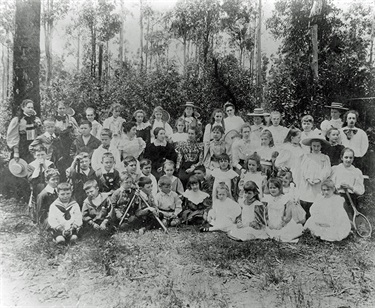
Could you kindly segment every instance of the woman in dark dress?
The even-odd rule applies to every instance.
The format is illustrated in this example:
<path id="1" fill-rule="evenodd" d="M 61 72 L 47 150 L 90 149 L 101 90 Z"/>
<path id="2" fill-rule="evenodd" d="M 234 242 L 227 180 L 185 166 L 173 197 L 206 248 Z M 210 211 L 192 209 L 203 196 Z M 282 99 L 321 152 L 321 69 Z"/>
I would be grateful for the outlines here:
<path id="1" fill-rule="evenodd" d="M 152 163 L 152 173 L 156 178 L 158 180 L 162 174 L 163 163 L 167 160 L 172 160 L 175 164 L 177 159 L 177 154 L 174 147 L 172 143 L 168 143 L 166 140 L 165 129 L 160 127 L 158 127 L 153 131 L 155 139 L 152 143 L 147 143 L 144 154 L 144 158 L 150 159 Z"/>
<path id="2" fill-rule="evenodd" d="M 149 144 L 151 140 L 151 126 L 150 122 L 146 119 L 146 113 L 142 110 L 138 110 L 134 112 L 133 116 L 133 120 L 136 124 L 137 128 L 137 137 L 139 137 L 143 139 L 146 143 L 147 144 Z"/>
<path id="3" fill-rule="evenodd" d="M 198 129 L 195 127 L 190 127 L 188 131 L 188 142 L 182 142 L 177 146 L 177 150 L 178 154 L 177 163 L 176 167 L 178 171 L 178 177 L 186 188 L 187 183 L 189 179 L 194 173 L 195 167 L 203 163 L 204 147 L 203 143 L 197 142 L 198 133 Z"/>

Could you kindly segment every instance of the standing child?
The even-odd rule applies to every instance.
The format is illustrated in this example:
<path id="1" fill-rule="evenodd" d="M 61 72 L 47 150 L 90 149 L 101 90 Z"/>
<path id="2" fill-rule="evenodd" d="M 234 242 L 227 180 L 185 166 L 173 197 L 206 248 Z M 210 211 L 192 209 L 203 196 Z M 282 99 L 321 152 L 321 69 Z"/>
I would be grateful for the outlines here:
<path id="1" fill-rule="evenodd" d="M 264 129 L 260 135 L 260 139 L 261 145 L 257 152 L 257 153 L 260 157 L 260 161 L 262 173 L 269 179 L 272 175 L 274 172 L 275 166 L 274 166 L 276 158 L 278 154 L 278 153 L 275 149 L 272 134 L 268 129 Z"/>
<path id="2" fill-rule="evenodd" d="M 160 216 L 164 225 L 173 227 L 178 225 L 180 222 L 178 216 L 182 210 L 182 202 L 180 198 L 177 193 L 171 190 L 172 182 L 168 176 L 164 175 L 159 180 L 158 187 L 159 185 L 159 191 L 156 196 L 155 201 L 157 207 L 161 215 Z"/>
<path id="3" fill-rule="evenodd" d="M 43 125 L 45 132 L 41 135 L 38 136 L 29 146 L 29 150 L 31 153 L 34 152 L 35 148 L 40 145 L 44 146 L 47 150 L 47 154 L 46 159 L 51 160 L 54 148 L 53 144 L 54 140 L 58 137 L 55 134 L 55 122 L 53 119 L 47 118 L 48 119 L 44 120 Z"/>
<path id="4" fill-rule="evenodd" d="M 327 179 L 323 182 L 321 187 L 323 195 L 316 199 L 310 209 L 311 216 L 307 221 L 304 227 L 309 230 L 314 235 L 326 241 L 340 241 L 344 239 L 349 235 L 351 228 L 351 224 L 347 214 L 344 208 L 345 199 L 335 194 L 335 185 L 332 180 Z"/>
<path id="5" fill-rule="evenodd" d="M 52 229 L 54 241 L 59 244 L 65 243 L 66 241 L 70 241 L 72 243 L 76 242 L 78 236 L 78 232 L 82 224 L 82 215 L 78 204 L 72 197 L 72 191 L 70 183 L 60 183 L 57 187 L 58 198 L 51 204 L 48 216 L 48 223 Z"/>
<path id="6" fill-rule="evenodd" d="M 225 131 L 225 127 L 223 117 L 224 119 L 224 113 L 222 109 L 215 109 L 212 114 L 210 119 L 210 123 L 206 125 L 204 132 L 203 138 L 203 142 L 205 147 L 208 147 L 211 140 L 212 141 L 213 140 L 212 131 L 213 127 L 218 126 L 220 126 L 224 128 L 224 133 Z"/>
<path id="7" fill-rule="evenodd" d="M 152 194 L 155 198 L 157 191 L 158 193 L 157 181 L 154 175 L 151 173 L 152 169 L 152 164 L 151 160 L 147 159 L 142 159 L 140 162 L 140 169 L 141 173 L 140 176 L 143 177 L 147 177 L 151 179 L 152 183 Z"/>
<path id="8" fill-rule="evenodd" d="M 265 197 L 264 201 L 267 205 L 266 226 L 267 224 L 266 231 L 270 237 L 280 241 L 287 242 L 298 242 L 298 237 L 302 235 L 303 228 L 301 224 L 297 224 L 294 220 L 292 216 L 292 207 L 288 206 L 288 202 L 287 197 L 283 196 L 282 181 L 277 178 L 271 178 L 267 184 L 270 195 Z"/>
<path id="9" fill-rule="evenodd" d="M 216 125 L 212 129 L 212 138 L 214 139 L 209 142 L 208 146 L 205 146 L 204 153 L 204 164 L 207 169 L 212 170 L 219 167 L 218 157 L 222 154 L 225 154 L 227 149 L 226 148 L 226 143 L 224 139 L 222 138 L 224 134 L 224 128 L 221 126 Z"/>
<path id="10" fill-rule="evenodd" d="M 88 153 L 82 152 L 75 157 L 71 167 L 66 170 L 66 174 L 68 179 L 72 186 L 73 190 L 73 196 L 81 208 L 86 197 L 86 194 L 84 188 L 84 183 L 90 180 L 95 180 L 97 179 L 95 171 L 90 167 L 90 158 Z"/>
<path id="11" fill-rule="evenodd" d="M 183 209 L 180 215 L 182 223 L 191 224 L 203 224 L 206 220 L 207 215 L 208 211 L 211 207 L 211 202 L 210 195 L 202 191 L 201 190 L 199 179 L 195 176 L 190 176 L 187 186 L 187 189 L 183 195 Z"/>
<path id="12" fill-rule="evenodd" d="M 95 109 L 91 107 L 87 107 L 85 111 L 86 117 L 89 122 L 91 122 L 91 133 L 95 138 L 100 139 L 101 133 L 102 128 L 103 128 L 101 124 L 95 119 L 96 115 Z"/>
<path id="13" fill-rule="evenodd" d="M 340 136 L 340 132 L 338 128 L 331 127 L 326 133 L 326 137 L 330 144 L 322 148 L 322 153 L 327 155 L 330 158 L 331 166 L 335 166 L 341 163 L 341 154 L 343 150 L 345 147 L 339 143 Z"/>
<path id="14" fill-rule="evenodd" d="M 154 130 L 159 127 L 164 129 L 165 130 L 165 134 L 167 139 L 171 138 L 173 131 L 171 127 L 168 123 L 170 119 L 170 117 L 169 113 L 160 106 L 155 107 L 155 108 L 151 117 L 151 123 L 152 127 L 151 132 L 151 141 L 152 143 L 155 139 Z"/>
<path id="15" fill-rule="evenodd" d="M 310 115 L 306 115 L 302 117 L 301 122 L 302 131 L 301 134 L 301 146 L 305 153 L 310 153 L 310 147 L 303 144 L 302 141 L 312 136 L 320 133 L 321 132 L 317 129 L 313 129 L 314 125 L 314 120 L 312 116 Z"/>
<path id="16" fill-rule="evenodd" d="M 288 133 L 288 129 L 285 127 L 280 125 L 281 119 L 281 113 L 277 111 L 272 111 L 270 115 L 271 125 L 267 128 L 272 134 L 275 145 L 277 147 L 283 143 Z"/>
<path id="17" fill-rule="evenodd" d="M 121 104 L 116 103 L 111 106 L 109 113 L 113 115 L 112 116 L 104 120 L 103 124 L 103 128 L 106 128 L 111 130 L 112 134 L 113 137 L 111 142 L 114 147 L 117 147 L 122 135 L 122 125 L 125 120 L 120 115 L 122 108 Z"/>
<path id="18" fill-rule="evenodd" d="M 111 219 L 111 209 L 112 211 L 109 195 L 105 193 L 100 193 L 99 190 L 98 183 L 94 180 L 90 180 L 85 182 L 83 187 L 88 197 L 83 202 L 82 214 L 83 222 L 94 229 L 104 231 L 108 230 Z"/>
<path id="19" fill-rule="evenodd" d="M 172 142 L 176 145 L 181 142 L 187 142 L 188 140 L 188 135 L 186 131 L 185 133 L 185 122 L 184 118 L 181 118 L 181 117 L 177 119 L 175 124 L 176 130 L 176 132 L 172 134 L 171 139 Z"/>
<path id="20" fill-rule="evenodd" d="M 241 208 L 238 203 L 233 200 L 229 199 L 229 187 L 223 183 L 219 183 L 215 190 L 216 197 L 213 202 L 213 207 L 208 213 L 207 220 L 210 225 L 209 227 L 203 227 L 199 230 L 202 232 L 213 231 L 219 231 L 228 232 L 236 226 L 235 224 L 236 220 L 241 214 Z"/>
<path id="21" fill-rule="evenodd" d="M 49 228 L 48 221 L 48 216 L 50 205 L 57 199 L 58 195 L 56 190 L 60 180 L 59 173 L 56 169 L 49 169 L 45 171 L 45 179 L 47 184 L 46 186 L 37 197 L 36 208 L 36 221 L 39 226 L 42 230 L 46 230 Z"/>
<path id="22" fill-rule="evenodd" d="M 363 174 L 360 169 L 353 167 L 354 151 L 349 148 L 345 148 L 342 152 L 341 157 L 342 163 L 336 166 L 332 167 L 332 173 L 330 177 L 333 181 L 338 192 L 346 201 L 345 205 L 345 209 L 347 212 L 350 219 L 352 219 L 353 215 L 353 211 L 351 207 L 345 191 L 346 190 L 348 191 L 355 205 L 359 205 L 357 203 L 358 196 L 363 195 L 365 191 Z"/>
<path id="23" fill-rule="evenodd" d="M 240 240 L 244 241 L 254 239 L 265 239 L 269 237 L 265 231 L 265 209 L 263 204 L 259 198 L 259 191 L 258 187 L 256 183 L 252 181 L 247 181 L 244 185 L 244 196 L 243 200 L 239 204 L 242 209 L 241 215 L 237 221 L 237 228 L 232 228 L 229 233 L 229 237 L 236 240 Z"/>
<path id="24" fill-rule="evenodd" d="M 107 192 L 111 194 L 117 189 L 120 187 L 120 176 L 119 172 L 115 169 L 114 170 L 114 165 L 115 163 L 113 154 L 109 152 L 103 154 L 102 159 L 102 167 L 96 171 L 96 175 L 98 179 L 99 187 L 100 191 L 103 192 Z"/>
<path id="25" fill-rule="evenodd" d="M 55 116 L 56 120 L 55 126 L 59 132 L 62 132 L 68 129 L 68 128 L 73 130 L 74 134 L 76 135 L 78 129 L 78 125 L 75 119 L 74 119 L 73 115 L 69 115 L 67 112 L 67 108 L 64 102 L 63 101 L 59 101 L 57 107 L 57 112 Z M 73 113 L 74 115 L 74 110 Z"/>
<path id="26" fill-rule="evenodd" d="M 333 127 L 339 129 L 343 126 L 343 122 L 341 118 L 340 119 L 341 114 L 348 110 L 348 108 L 343 107 L 342 103 L 332 102 L 330 106 L 325 106 L 325 107 L 330 109 L 330 118 L 329 120 L 325 120 L 321 123 L 320 127 L 323 135 L 326 135 L 327 131 L 331 128 Z"/>
<path id="27" fill-rule="evenodd" d="M 105 128 L 101 130 L 100 138 L 101 144 L 98 148 L 94 150 L 91 160 L 91 165 L 94 170 L 97 170 L 101 168 L 101 163 L 102 157 L 104 153 L 109 152 L 113 154 L 115 161 L 115 169 L 119 171 L 119 172 L 123 170 L 123 164 L 120 157 L 120 153 L 118 149 L 111 144 L 112 136 L 112 132 L 108 129 Z"/>
<path id="28" fill-rule="evenodd" d="M 101 142 L 89 132 L 91 132 L 92 123 L 87 120 L 82 120 L 79 127 L 80 136 L 78 136 L 71 146 L 71 156 L 74 156 L 82 152 L 87 152 L 90 156 L 91 157 L 95 149 L 97 149 L 101 144 Z"/>
<path id="29" fill-rule="evenodd" d="M 183 195 L 184 192 L 183 185 L 180 179 L 175 176 L 174 175 L 175 169 L 175 165 L 173 161 L 167 160 L 166 161 L 163 165 L 163 170 L 165 174 L 171 181 L 171 190 L 175 192 L 179 195 Z M 198 167 L 197 165 L 196 169 Z"/>
<path id="30" fill-rule="evenodd" d="M 246 169 L 242 169 L 242 171 L 238 185 L 238 203 L 243 202 L 244 192 L 244 184 L 249 181 L 255 182 L 255 183 L 259 189 L 259 198 L 262 199 L 263 197 L 263 189 L 266 185 L 267 179 L 265 175 L 260 171 L 261 167 L 260 162 L 260 157 L 257 153 L 253 153 L 246 161 L 245 165 Z"/>
<path id="31" fill-rule="evenodd" d="M 211 174 L 214 178 L 213 191 L 216 191 L 216 188 L 220 182 L 223 182 L 228 186 L 229 190 L 229 197 L 233 200 L 235 195 L 236 197 L 236 189 L 237 185 L 238 175 L 231 167 L 230 169 L 230 159 L 228 155 L 226 154 L 221 154 L 218 158 L 219 164 L 219 168 L 214 169 Z M 215 199 L 217 194 L 213 194 L 213 199 Z"/>
<path id="32" fill-rule="evenodd" d="M 251 127 L 251 142 L 255 149 L 258 149 L 261 145 L 261 135 L 263 131 L 266 127 L 266 123 L 265 118 L 270 116 L 270 114 L 264 112 L 263 108 L 255 108 L 253 112 L 254 113 L 250 113 L 246 114 L 253 117 L 253 124 Z"/>
<path id="33" fill-rule="evenodd" d="M 7 144 L 12 152 L 12 156 L 18 161 L 19 157 L 23 159 L 28 163 L 33 160 L 33 155 L 29 151 L 29 145 L 34 141 L 38 134 L 38 130 L 39 130 L 41 126 L 40 118 L 36 117 L 36 113 L 34 110 L 34 105 L 33 100 L 27 99 L 22 101 L 18 115 L 12 119 L 9 125 L 7 132 Z"/>

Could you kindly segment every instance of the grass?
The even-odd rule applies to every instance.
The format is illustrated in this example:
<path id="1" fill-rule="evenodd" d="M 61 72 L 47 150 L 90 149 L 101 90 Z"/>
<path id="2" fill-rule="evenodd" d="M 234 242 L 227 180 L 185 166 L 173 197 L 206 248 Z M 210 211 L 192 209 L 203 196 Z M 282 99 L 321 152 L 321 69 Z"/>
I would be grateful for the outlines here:
<path id="1" fill-rule="evenodd" d="M 318 240 L 305 233 L 298 244 L 287 244 L 269 240 L 264 241 L 234 242 L 221 233 L 200 233 L 192 227 L 171 229 L 168 235 L 158 230 L 147 232 L 142 236 L 135 232 L 117 233 L 112 236 L 101 236 L 91 233 L 86 234 L 77 245 L 57 247 L 46 234 L 39 233 L 27 216 L 24 203 L 1 199 L 1 208 L 0 242 L 2 246 L 2 260 L 3 276 L 10 290 L 3 301 L 14 305 L 39 307 L 56 305 L 78 307 L 257 307 L 375 307 L 374 289 L 375 281 L 374 252 L 374 238 L 363 240 L 354 235 L 339 243 L 329 243 Z M 373 223 L 375 215 L 370 207 L 365 207 Z"/>

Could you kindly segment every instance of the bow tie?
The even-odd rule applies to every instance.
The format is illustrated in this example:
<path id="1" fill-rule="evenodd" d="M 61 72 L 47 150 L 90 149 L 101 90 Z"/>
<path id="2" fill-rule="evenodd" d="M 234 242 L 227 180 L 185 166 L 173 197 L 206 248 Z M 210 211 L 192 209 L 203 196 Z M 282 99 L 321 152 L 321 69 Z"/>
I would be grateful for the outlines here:
<path id="1" fill-rule="evenodd" d="M 343 131 L 346 135 L 349 140 L 358 132 L 358 129 L 356 128 L 344 128 Z"/>
<path id="2" fill-rule="evenodd" d="M 66 116 L 64 116 L 56 115 L 55 117 L 57 121 L 61 121 L 65 122 L 66 118 Z"/>

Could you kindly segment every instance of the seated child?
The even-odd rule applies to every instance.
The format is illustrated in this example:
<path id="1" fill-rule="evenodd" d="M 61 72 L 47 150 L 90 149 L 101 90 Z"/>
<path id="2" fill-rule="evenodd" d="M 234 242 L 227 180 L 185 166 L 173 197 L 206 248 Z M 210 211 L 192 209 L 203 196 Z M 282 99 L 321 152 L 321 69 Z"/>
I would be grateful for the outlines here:
<path id="1" fill-rule="evenodd" d="M 287 198 L 283 194 L 283 189 L 281 180 L 277 178 L 271 178 L 267 184 L 270 195 L 265 196 L 263 201 L 267 203 L 266 222 L 266 231 L 270 238 L 273 238 L 279 241 L 288 242 L 297 242 L 302 233 L 303 229 L 302 224 L 297 224 L 293 218 L 292 207 L 289 206 Z"/>
<path id="2" fill-rule="evenodd" d="M 183 209 L 180 214 L 181 222 L 188 224 L 203 224 L 206 220 L 207 215 L 208 211 L 211 207 L 211 200 L 210 195 L 202 191 L 201 190 L 200 182 L 197 176 L 191 176 L 188 181 L 187 188 L 183 195 Z"/>
<path id="3" fill-rule="evenodd" d="M 121 180 L 121 184 L 120 188 L 115 191 L 110 198 L 112 204 L 114 209 L 114 218 L 116 225 L 119 225 L 119 229 L 126 230 L 132 229 L 136 227 L 133 223 L 137 222 L 137 218 L 135 214 L 139 208 L 139 200 L 136 196 L 135 182 L 134 181 L 132 175 L 126 172 L 122 172 L 120 175 Z"/>
<path id="4" fill-rule="evenodd" d="M 269 237 L 265 231 L 265 208 L 263 204 L 259 199 L 259 191 L 258 187 L 256 183 L 252 181 L 247 181 L 244 185 L 244 197 L 239 204 L 242 209 L 241 216 L 237 220 L 237 228 L 232 228 L 228 235 L 232 239 L 245 241 L 255 239 L 265 239 Z"/>
<path id="5" fill-rule="evenodd" d="M 80 134 L 74 141 L 71 146 L 70 153 L 72 157 L 82 152 L 87 152 L 90 156 L 91 157 L 93 153 L 94 150 L 98 148 L 101 144 L 101 142 L 95 137 L 91 134 L 92 123 L 90 121 L 86 120 L 82 120 L 80 124 L 79 129 Z"/>
<path id="6" fill-rule="evenodd" d="M 100 169 L 96 170 L 96 175 L 98 179 L 99 188 L 100 192 L 107 192 L 111 194 L 117 189 L 120 187 L 120 176 L 119 171 L 113 168 L 115 163 L 113 154 L 109 152 L 107 152 L 103 154 L 102 159 L 102 166 Z"/>
<path id="7" fill-rule="evenodd" d="M 260 156 L 255 152 L 247 158 L 245 164 L 245 168 L 241 170 L 240 180 L 238 184 L 238 202 L 242 202 L 244 194 L 243 187 L 245 182 L 251 181 L 255 182 L 255 183 L 259 189 L 259 198 L 262 199 L 263 197 L 263 189 L 266 185 L 267 180 L 265 175 L 263 175 L 261 171 Z"/>
<path id="8" fill-rule="evenodd" d="M 211 174 L 214 178 L 213 191 L 216 191 L 216 188 L 220 182 L 224 182 L 229 188 L 229 196 L 231 199 L 235 199 L 236 193 L 237 182 L 238 178 L 238 174 L 231 168 L 229 155 L 225 154 L 221 154 L 218 158 L 219 164 L 220 167 L 213 170 Z M 214 199 L 216 198 L 216 194 L 213 194 L 212 197 Z"/>
<path id="9" fill-rule="evenodd" d="M 105 128 L 101 130 L 100 137 L 101 145 L 96 149 L 94 151 L 92 155 L 91 162 L 92 167 L 96 172 L 96 170 L 101 168 L 101 163 L 102 157 L 104 153 L 109 152 L 113 154 L 115 161 L 115 169 L 117 169 L 120 173 L 123 169 L 123 163 L 121 162 L 120 153 L 118 149 L 115 146 L 111 145 L 112 135 L 112 133 L 110 129 Z"/>
<path id="10" fill-rule="evenodd" d="M 355 205 L 358 205 L 358 196 L 363 195 L 365 191 L 363 174 L 360 169 L 354 167 L 352 163 L 354 159 L 354 151 L 349 148 L 344 148 L 341 155 L 342 163 L 336 166 L 332 166 L 332 173 L 330 177 L 333 181 L 338 192 L 346 201 L 345 206 L 345 210 L 347 211 L 350 221 L 353 216 L 353 211 L 349 201 L 345 192 L 346 189 Z"/>
<path id="11" fill-rule="evenodd" d="M 48 223 L 52 230 L 54 241 L 59 244 L 68 241 L 72 243 L 76 242 L 79 229 L 82 225 L 82 215 L 78 204 L 72 197 L 72 189 L 70 183 L 60 183 L 57 187 L 58 198 L 51 204 L 48 216 Z"/>
<path id="12" fill-rule="evenodd" d="M 205 165 L 199 165 L 195 168 L 194 173 L 194 174 L 198 179 L 200 183 L 201 190 L 206 193 L 210 195 L 212 194 L 213 188 L 213 184 L 214 180 L 212 176 L 207 177 L 206 172 L 206 168 L 203 166 Z"/>
<path id="13" fill-rule="evenodd" d="M 46 230 L 49 228 L 48 221 L 48 215 L 50 206 L 58 197 L 56 189 L 58 185 L 60 180 L 59 173 L 56 169 L 48 169 L 44 172 L 44 176 L 47 184 L 46 186 L 37 197 L 36 208 L 36 213 L 35 215 L 37 224 L 38 224 L 41 230 Z"/>
<path id="14" fill-rule="evenodd" d="M 175 192 L 179 195 L 182 195 L 184 192 L 183 185 L 180 179 L 173 175 L 175 171 L 175 165 L 173 161 L 167 160 L 165 161 L 163 165 L 163 170 L 165 174 L 171 181 L 171 190 Z M 194 168 L 197 169 L 197 168 L 202 165 L 198 165 L 198 166 Z"/>
<path id="15" fill-rule="evenodd" d="M 219 183 L 215 191 L 216 198 L 214 200 L 212 209 L 208 213 L 207 218 L 207 222 L 211 225 L 208 227 L 203 227 L 199 230 L 202 232 L 213 231 L 219 231 L 228 232 L 237 226 L 235 224 L 237 219 L 241 214 L 241 208 L 238 203 L 233 200 L 229 199 L 229 187 L 224 183 Z"/>
<path id="16" fill-rule="evenodd" d="M 43 134 L 38 136 L 29 146 L 29 150 L 31 153 L 34 152 L 35 148 L 41 145 L 45 147 L 47 151 L 46 159 L 51 160 L 53 149 L 54 149 L 53 144 L 54 140 L 58 137 L 55 134 L 55 123 L 54 119 L 48 118 L 43 122 L 44 129 L 45 131 Z"/>
<path id="17" fill-rule="evenodd" d="M 322 147 L 321 152 L 326 155 L 330 158 L 331 166 L 335 166 L 340 164 L 341 162 L 341 154 L 343 150 L 345 147 L 341 144 L 339 142 L 340 133 L 339 129 L 332 127 L 326 132 L 326 140 L 327 138 L 330 144 L 324 147 Z"/>
<path id="18" fill-rule="evenodd" d="M 152 183 L 152 195 L 155 197 L 157 193 L 158 189 L 157 185 L 157 181 L 155 177 L 151 172 L 152 168 L 152 164 L 151 160 L 147 159 L 142 159 L 140 162 L 140 168 L 141 172 L 140 176 L 143 176 L 148 177 L 151 179 Z"/>
<path id="19" fill-rule="evenodd" d="M 158 186 L 160 191 L 156 195 L 155 202 L 160 214 L 163 223 L 166 227 L 169 226 L 173 227 L 178 225 L 180 221 L 178 217 L 179 214 L 182 210 L 182 202 L 177 193 L 171 190 L 172 182 L 168 176 L 164 175 L 159 180 Z"/>
<path id="20" fill-rule="evenodd" d="M 72 184 L 73 192 L 73 196 L 79 205 L 82 210 L 83 202 L 86 198 L 86 194 L 84 188 L 84 183 L 90 180 L 95 180 L 97 179 L 96 175 L 94 171 L 90 166 L 90 158 L 88 153 L 82 152 L 75 157 L 73 162 L 71 166 L 67 169 L 66 174 L 68 181 Z"/>
<path id="21" fill-rule="evenodd" d="M 94 180 L 90 180 L 85 182 L 83 187 L 88 197 L 83 201 L 82 216 L 83 222 L 90 226 L 96 230 L 107 231 L 111 220 L 111 203 L 108 194 L 99 192 L 98 183 Z"/>
<path id="22" fill-rule="evenodd" d="M 351 223 L 344 208 L 345 199 L 335 194 L 335 183 L 329 179 L 323 182 L 321 186 L 322 195 L 317 198 L 310 209 L 311 217 L 306 222 L 304 228 L 309 230 L 314 235 L 326 241 L 340 241 L 346 238 L 349 234 L 351 230 Z"/>

